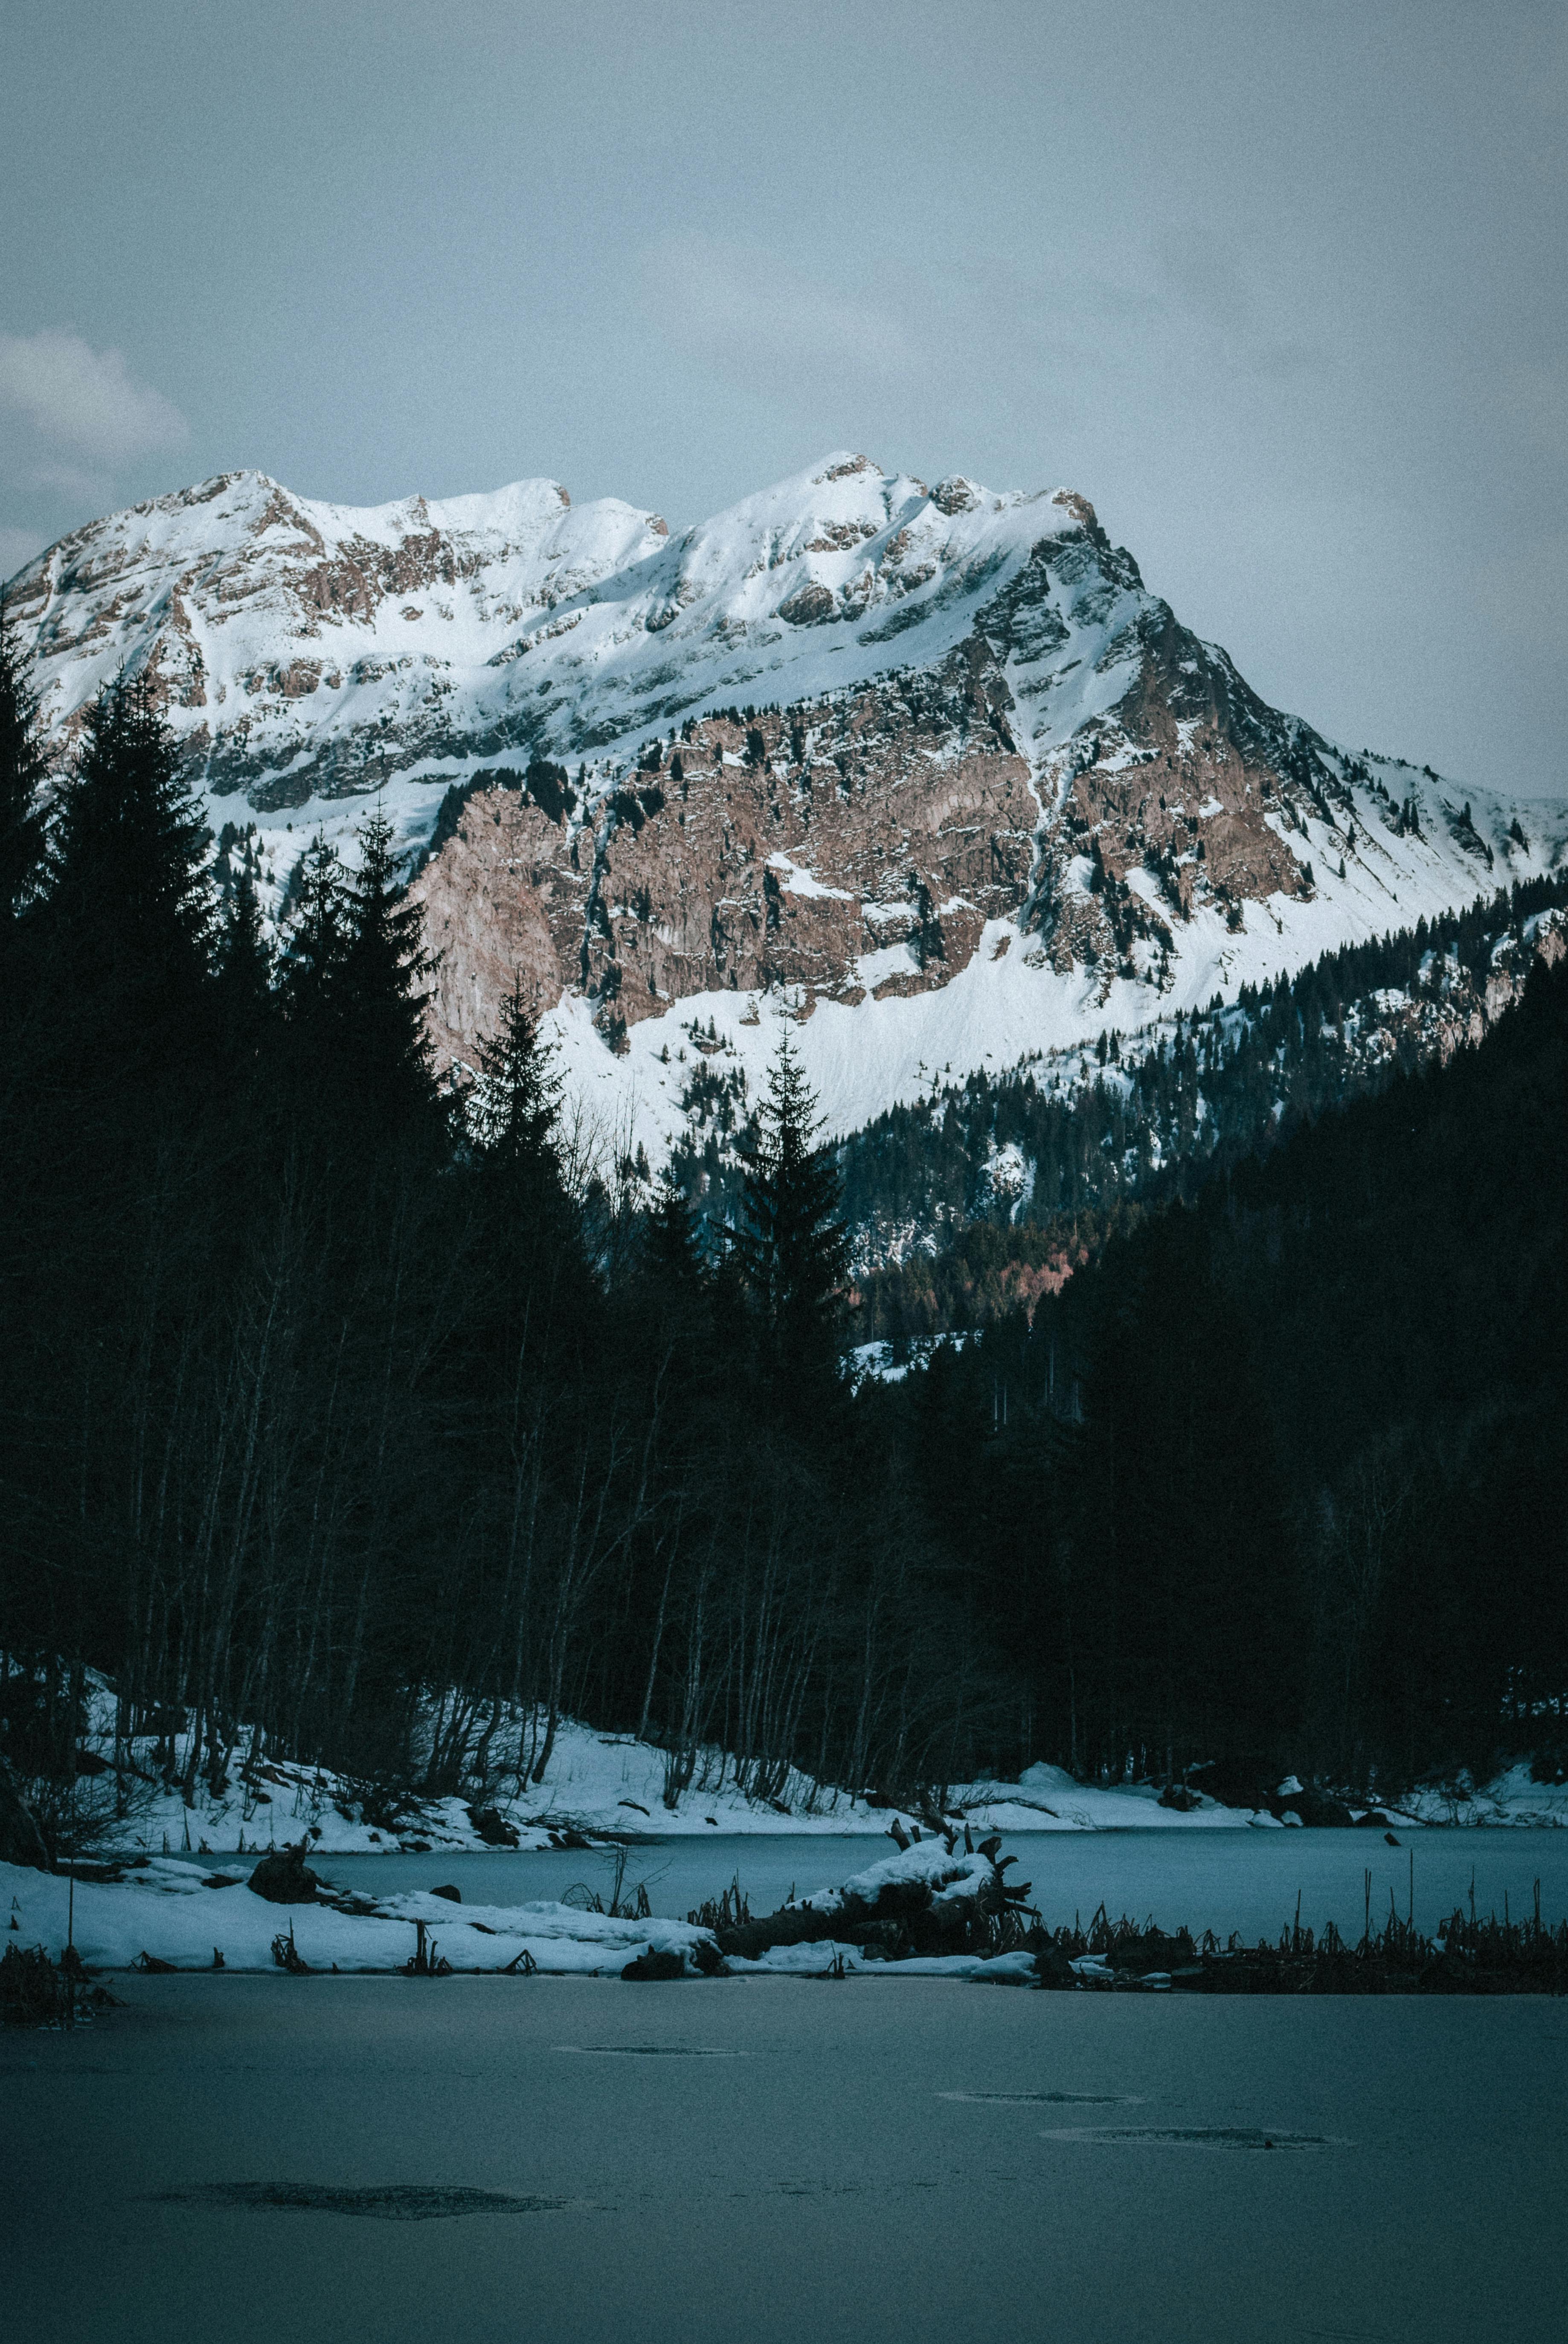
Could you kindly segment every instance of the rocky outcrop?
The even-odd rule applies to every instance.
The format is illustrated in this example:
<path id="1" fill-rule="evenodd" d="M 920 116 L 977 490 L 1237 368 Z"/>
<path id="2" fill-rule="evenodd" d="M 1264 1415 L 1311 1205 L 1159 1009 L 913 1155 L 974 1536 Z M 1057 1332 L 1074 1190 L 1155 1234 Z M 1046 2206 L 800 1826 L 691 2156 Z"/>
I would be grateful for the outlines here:
<path id="1" fill-rule="evenodd" d="M 1070 499 L 1062 526 L 1040 541 L 944 658 L 825 695 L 691 720 L 641 745 L 636 764 L 566 822 L 545 819 L 511 774 L 472 794 L 417 884 L 441 963 L 432 1011 L 442 1054 L 462 1056 L 487 1031 L 516 977 L 542 1009 L 575 987 L 589 998 L 607 1037 L 693 995 L 793 987 L 806 1015 L 822 996 L 848 1003 L 933 989 L 967 966 L 990 920 L 1020 918 L 1057 968 L 1098 965 L 1109 975 L 1159 975 L 1178 926 L 1208 904 L 1239 925 L 1245 903 L 1311 889 L 1285 834 L 1297 823 L 1293 795 L 1326 813 L 1345 793 L 1327 744 L 1254 696 L 1224 656 L 1201 644 L 1143 590 L 1131 557 L 1111 547 L 1086 501 Z M 792 627 L 828 619 L 827 590 L 807 581 L 779 606 Z M 1078 722 L 1085 639 L 1097 644 L 1098 712 Z M 945 482 L 930 500 L 945 515 L 970 510 L 980 492 Z M 892 570 L 910 554 L 907 525 L 884 549 Z M 1065 742 L 1040 753 L 1040 737 L 1063 730 Z"/>

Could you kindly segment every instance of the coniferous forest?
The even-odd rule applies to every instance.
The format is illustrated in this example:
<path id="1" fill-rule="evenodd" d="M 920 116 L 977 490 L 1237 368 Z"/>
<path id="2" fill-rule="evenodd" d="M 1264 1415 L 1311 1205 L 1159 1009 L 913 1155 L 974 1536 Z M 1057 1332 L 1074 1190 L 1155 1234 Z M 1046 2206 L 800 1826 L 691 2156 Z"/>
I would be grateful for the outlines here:
<path id="1" fill-rule="evenodd" d="M 1 1632 L 5 1750 L 25 1773 L 68 1762 L 78 1665 L 113 1678 L 126 1735 L 198 1724 L 181 1753 L 189 1786 L 226 1777 L 242 1727 L 360 1780 L 454 1787 L 506 1716 L 535 1718 L 527 1763 L 541 1776 L 564 1716 L 658 1741 L 675 1798 L 705 1743 L 723 1744 L 756 1796 L 777 1795 L 791 1767 L 889 1797 L 1035 1760 L 1244 1793 L 1285 1771 L 1358 1788 L 1524 1753 L 1560 1765 L 1568 1677 L 1563 1127 L 1568 1077 L 1568 966 L 1536 965 L 1522 1002 L 1477 1048 L 1297 1127 L 1265 1157 L 1232 1151 L 1130 1219 L 1066 1282 L 897 1384 L 849 1384 L 841 1157 L 823 1147 L 799 1066 L 780 1054 L 722 1228 L 574 1147 L 548 1047 L 519 995 L 470 1076 L 437 1081 L 420 1022 L 427 962 L 386 823 L 369 814 L 354 871 L 318 841 L 297 872 L 285 948 L 274 955 L 246 873 L 220 868 L 171 739 L 143 687 L 126 681 L 92 709 L 68 775 L 50 793 L 24 666 L 9 642 L 0 661 Z"/>

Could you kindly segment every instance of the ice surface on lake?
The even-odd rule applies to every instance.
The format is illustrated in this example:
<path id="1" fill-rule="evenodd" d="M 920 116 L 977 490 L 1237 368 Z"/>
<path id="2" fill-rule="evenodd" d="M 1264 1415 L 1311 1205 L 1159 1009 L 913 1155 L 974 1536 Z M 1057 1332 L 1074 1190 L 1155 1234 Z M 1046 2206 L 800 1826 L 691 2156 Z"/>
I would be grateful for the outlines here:
<path id="1" fill-rule="evenodd" d="M 1561 2334 L 1565 2026 L 1550 2000 L 1121 1998 L 766 1980 L 634 1988 L 584 1979 L 297 1980 L 283 1976 L 125 1980 L 126 2008 L 77 2036 L 6 2035 L 0 2056 L 11 2157 L 0 2217 L 7 2333 L 74 2344 L 421 2344 L 538 2339 L 543 2344 L 1466 2344 L 1501 2332 L 1539 2339 Z M 1044 2096 L 1138 2106 L 1041 2107 Z"/>

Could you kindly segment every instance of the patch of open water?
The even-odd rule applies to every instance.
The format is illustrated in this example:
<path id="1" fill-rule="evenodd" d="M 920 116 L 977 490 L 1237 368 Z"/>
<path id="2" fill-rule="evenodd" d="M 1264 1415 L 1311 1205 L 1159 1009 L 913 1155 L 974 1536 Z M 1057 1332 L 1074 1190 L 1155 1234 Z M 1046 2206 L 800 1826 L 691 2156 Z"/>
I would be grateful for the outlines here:
<path id="1" fill-rule="evenodd" d="M 1110 1915 L 1245 1937 L 1274 1936 L 1293 1919 L 1299 1892 L 1302 1925 L 1317 1930 L 1331 1917 L 1342 1933 L 1360 1936 L 1369 1895 L 1374 1924 L 1386 1919 L 1391 1899 L 1402 1917 L 1413 1894 L 1415 1920 L 1429 1933 L 1473 1893 L 1480 1913 L 1526 1915 L 1539 1879 L 1543 1919 L 1568 1917 L 1568 1831 L 1468 1828 L 1402 1831 L 1394 1848 L 1375 1830 L 1165 1830 L 1006 1834 L 1002 1852 L 1018 1857 L 1010 1876 L 1032 1883 L 1032 1899 L 1050 1925 L 1091 1918 L 1102 1901 Z M 891 1842 L 864 1837 L 726 1835 L 698 1843 L 638 1844 L 629 1850 L 622 1892 L 628 1898 L 644 1883 L 654 1914 L 682 1918 L 738 1878 L 756 1916 L 776 1910 L 794 1891 L 806 1896 L 864 1870 L 892 1852 Z M 320 1856 L 315 1862 L 324 1878 L 373 1894 L 455 1884 L 467 1904 L 516 1905 L 585 1888 L 610 1900 L 617 1852 L 550 1850 L 538 1852 Z"/>

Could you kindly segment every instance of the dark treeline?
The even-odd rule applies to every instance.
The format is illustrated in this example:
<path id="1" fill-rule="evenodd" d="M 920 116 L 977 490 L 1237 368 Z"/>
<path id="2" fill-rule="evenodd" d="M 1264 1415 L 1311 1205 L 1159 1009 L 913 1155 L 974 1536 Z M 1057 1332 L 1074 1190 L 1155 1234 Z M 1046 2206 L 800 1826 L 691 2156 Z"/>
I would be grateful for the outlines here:
<path id="1" fill-rule="evenodd" d="M 1018 1738 L 1081 1772 L 1135 1763 L 1206 1786 L 1260 1787 L 1274 1768 L 1392 1791 L 1431 1770 L 1489 1770 L 1506 1754 L 1533 1753 L 1561 1773 L 1568 1713 L 1568 1383 L 1561 1339 L 1568 1224 L 1568 961 L 1535 961 L 1521 1002 L 1478 1046 L 1298 1133 L 1289 1144 L 1211 1180 L 1195 1205 L 1150 1214 L 1066 1285 L 912 1379 L 923 1507 L 968 1540 L 986 1633 L 1012 1655 L 1032 1709 Z"/>
<path id="2" fill-rule="evenodd" d="M 701 1744 L 721 1743 L 758 1795 L 776 1795 L 795 1761 L 839 1783 L 908 1784 L 953 1771 L 981 1675 L 968 1609 L 914 1524 L 896 1458 L 856 1415 L 837 1373 L 840 1256 L 830 1163 L 814 1149 L 811 1103 L 792 1063 L 777 1066 L 731 1241 L 700 1254 L 676 1195 L 633 1212 L 616 1180 L 567 1157 L 550 1062 L 519 999 L 465 1090 L 436 1083 L 422 1033 L 419 922 L 397 883 L 388 825 L 370 818 L 353 874 L 318 839 L 292 878 L 286 949 L 274 966 L 237 834 L 214 855 L 164 725 L 135 682 L 94 708 L 45 833 L 34 813 L 43 776 L 21 664 L 8 647 L 0 691 L 5 872 L 0 1396 L 4 1681 L 13 1756 L 36 1773 L 71 1741 L 70 1681 L 23 1672 L 61 1660 L 102 1667 L 119 1689 L 121 1741 L 196 1725 L 179 1757 L 187 1789 L 226 1779 L 242 1728 L 366 1778 L 542 1775 L 563 1715 L 658 1736 L 678 1793 Z"/>
<path id="3" fill-rule="evenodd" d="M 361 1779 L 450 1789 L 541 1778 L 564 1716 L 660 1742 L 674 1799 L 715 1743 L 755 1795 L 778 1796 L 792 1766 L 889 1796 L 1035 1759 L 1247 1785 L 1284 1771 L 1383 1781 L 1536 1743 L 1562 1687 L 1563 975 L 1537 975 L 1523 1007 L 1441 1074 L 1408 1079 L 1115 1238 L 1065 1288 L 904 1383 L 850 1392 L 838 1372 L 845 1252 L 834 1166 L 795 1063 L 777 1062 L 727 1229 L 699 1239 L 679 1190 L 646 1191 L 568 1151 L 549 1057 L 520 996 L 462 1086 L 435 1080 L 419 1016 L 426 963 L 385 823 L 369 818 L 353 873 L 319 840 L 304 855 L 281 958 L 268 951 L 245 855 L 213 854 L 165 727 L 134 682 L 98 702 L 45 828 L 26 681 L 9 647 L 0 663 L 0 1128 L 7 1206 L 0 1242 L 0 1707 L 6 1751 L 31 1775 L 69 1766 L 75 1669 L 101 1667 L 118 1688 L 120 1740 L 162 1735 L 192 1794 L 250 1755 L 241 1730 Z"/>

